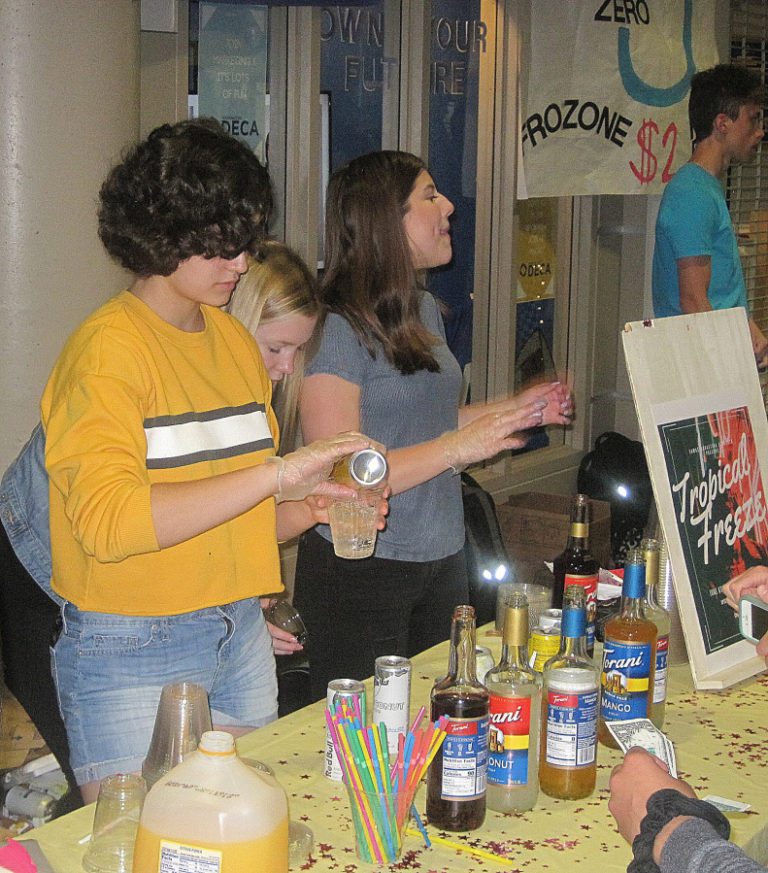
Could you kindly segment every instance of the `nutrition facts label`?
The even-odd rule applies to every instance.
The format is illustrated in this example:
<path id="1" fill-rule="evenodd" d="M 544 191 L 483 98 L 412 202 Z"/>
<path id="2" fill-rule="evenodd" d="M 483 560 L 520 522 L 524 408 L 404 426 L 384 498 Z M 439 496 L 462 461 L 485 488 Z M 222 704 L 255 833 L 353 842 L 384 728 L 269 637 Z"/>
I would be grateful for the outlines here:
<path id="1" fill-rule="evenodd" d="M 222 852 L 161 840 L 159 873 L 220 873 L 222 864 Z"/>
<path id="2" fill-rule="evenodd" d="M 564 693 L 560 691 L 549 691 L 547 701 L 547 726 L 546 759 L 549 764 L 556 766 L 583 766 L 592 763 L 595 759 L 596 745 L 597 691 L 592 691 L 585 693 Z"/>
<path id="3" fill-rule="evenodd" d="M 479 796 L 486 790 L 489 719 L 485 717 L 480 719 L 449 719 L 446 729 L 447 733 L 443 743 L 442 797 L 446 799 L 468 799 Z"/>

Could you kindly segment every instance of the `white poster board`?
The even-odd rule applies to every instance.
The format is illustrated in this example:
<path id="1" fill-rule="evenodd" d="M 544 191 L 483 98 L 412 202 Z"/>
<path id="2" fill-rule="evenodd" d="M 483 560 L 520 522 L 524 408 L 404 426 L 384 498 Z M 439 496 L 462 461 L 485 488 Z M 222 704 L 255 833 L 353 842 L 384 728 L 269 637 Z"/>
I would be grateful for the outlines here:
<path id="1" fill-rule="evenodd" d="M 625 356 L 658 511 L 669 554 L 681 620 L 696 688 L 717 689 L 726 687 L 766 669 L 763 659 L 755 656 L 755 645 L 741 638 L 733 611 L 725 603 L 721 587 L 731 578 L 753 564 L 768 563 L 768 506 L 765 487 L 768 482 L 768 425 L 744 309 L 739 308 L 627 324 L 622 335 Z"/>

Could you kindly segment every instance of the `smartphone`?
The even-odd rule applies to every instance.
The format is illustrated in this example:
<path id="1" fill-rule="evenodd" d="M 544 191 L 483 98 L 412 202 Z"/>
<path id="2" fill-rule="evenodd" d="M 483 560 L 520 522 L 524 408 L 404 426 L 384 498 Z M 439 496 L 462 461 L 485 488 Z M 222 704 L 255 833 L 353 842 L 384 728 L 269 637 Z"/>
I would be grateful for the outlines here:
<path id="1" fill-rule="evenodd" d="M 739 629 L 742 636 L 754 642 L 758 642 L 768 631 L 768 603 L 753 595 L 743 595 L 739 601 Z"/>

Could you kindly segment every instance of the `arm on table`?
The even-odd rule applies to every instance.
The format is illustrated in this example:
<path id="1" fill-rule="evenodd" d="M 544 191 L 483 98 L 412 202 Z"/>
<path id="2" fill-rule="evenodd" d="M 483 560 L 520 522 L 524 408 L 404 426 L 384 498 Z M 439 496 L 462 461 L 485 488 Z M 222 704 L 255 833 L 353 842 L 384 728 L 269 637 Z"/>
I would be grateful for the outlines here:
<path id="1" fill-rule="evenodd" d="M 673 818 L 658 831 L 653 844 L 653 859 L 663 873 L 764 873 L 764 868 L 719 834 L 711 822 L 695 815 L 680 815 Z M 650 797 L 662 789 L 669 789 L 696 800 L 696 795 L 688 783 L 672 777 L 663 762 L 643 749 L 635 747 L 627 752 L 624 761 L 613 769 L 610 779 L 609 809 L 616 820 L 619 832 L 632 845 L 640 832 L 641 824 L 647 813 L 647 804 Z"/>

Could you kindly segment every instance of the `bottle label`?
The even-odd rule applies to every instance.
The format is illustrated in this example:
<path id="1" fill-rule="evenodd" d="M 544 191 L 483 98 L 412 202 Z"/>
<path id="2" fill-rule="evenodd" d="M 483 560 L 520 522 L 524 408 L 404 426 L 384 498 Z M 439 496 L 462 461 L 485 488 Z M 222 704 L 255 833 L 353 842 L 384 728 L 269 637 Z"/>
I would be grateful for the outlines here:
<path id="1" fill-rule="evenodd" d="M 668 659 L 669 637 L 666 636 L 658 638 L 657 644 L 656 665 L 654 680 L 654 686 L 653 703 L 658 704 L 663 703 L 666 698 L 667 670 Z"/>
<path id="2" fill-rule="evenodd" d="M 603 667 L 601 678 L 602 691 L 601 704 L 601 714 L 606 721 L 647 717 L 647 710 L 652 646 L 649 642 L 635 643 L 606 639 L 604 644 Z"/>
<path id="3" fill-rule="evenodd" d="M 566 573 L 564 583 L 564 589 L 571 585 L 576 584 L 580 585 L 585 588 L 586 598 L 586 641 L 589 648 L 594 647 L 595 637 L 595 625 L 597 606 L 597 596 L 598 574 L 580 575 Z"/>
<path id="4" fill-rule="evenodd" d="M 443 762 L 442 781 L 442 798 L 446 800 L 467 800 L 481 797 L 486 791 L 488 752 L 489 720 L 488 715 L 475 719 L 461 719 L 449 718 L 442 747 Z"/>
<path id="5" fill-rule="evenodd" d="M 539 632 L 535 630 L 532 634 L 530 640 L 530 646 L 531 652 L 529 660 L 529 666 L 537 672 L 542 673 L 545 665 L 548 660 L 558 653 L 561 641 L 561 636 L 559 630 L 552 633 Z"/>
<path id="6" fill-rule="evenodd" d="M 160 846 L 159 873 L 218 873 L 222 868 L 222 852 L 214 850 L 162 840 Z"/>
<path id="7" fill-rule="evenodd" d="M 505 697 L 492 694 L 490 698 L 490 721 L 488 771 L 487 776 L 489 783 L 508 786 L 525 786 L 528 782 L 528 766 L 530 739 L 531 697 Z"/>
<path id="8" fill-rule="evenodd" d="M 597 735 L 597 690 L 579 693 L 572 693 L 551 690 L 547 692 L 547 711 L 546 761 L 549 765 L 563 767 L 582 767 L 592 764 L 596 758 Z"/>

